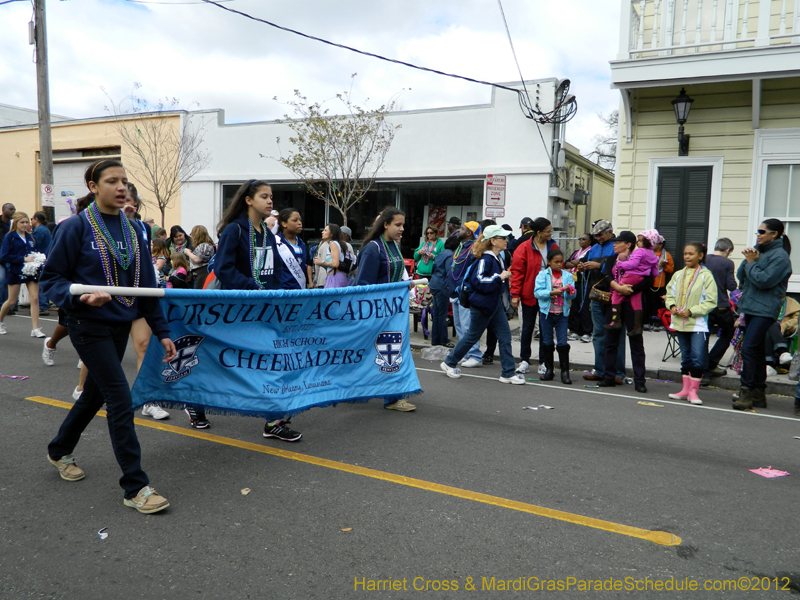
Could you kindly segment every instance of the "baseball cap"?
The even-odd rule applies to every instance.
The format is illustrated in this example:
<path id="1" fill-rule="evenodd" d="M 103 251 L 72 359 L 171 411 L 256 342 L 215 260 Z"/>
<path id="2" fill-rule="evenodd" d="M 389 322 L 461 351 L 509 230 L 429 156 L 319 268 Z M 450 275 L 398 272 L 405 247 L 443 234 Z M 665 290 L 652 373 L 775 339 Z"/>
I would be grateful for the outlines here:
<path id="1" fill-rule="evenodd" d="M 509 231 L 498 225 L 489 225 L 484 229 L 483 234 L 483 239 L 490 239 L 496 237 L 508 237 L 510 233 Z"/>
<path id="2" fill-rule="evenodd" d="M 341 233 L 348 236 L 348 237 L 352 237 L 352 231 L 350 228 L 346 226 L 342 226 L 340 229 Z"/>
<path id="3" fill-rule="evenodd" d="M 450 224 L 457 225 L 461 225 L 461 221 L 458 217 L 454 216 L 450 218 L 448 222 Z"/>
<path id="4" fill-rule="evenodd" d="M 474 221 L 470 221 L 465 223 L 464 226 L 466 226 L 473 234 L 477 231 L 479 227 L 479 223 Z"/>
<path id="5" fill-rule="evenodd" d="M 637 236 L 633 232 L 629 231 L 621 231 L 610 241 L 614 242 L 618 242 L 637 243 Z"/>
<path id="6" fill-rule="evenodd" d="M 525 225 L 528 226 L 532 225 L 535 222 L 530 217 L 526 217 L 521 220 L 520 225 L 521 226 Z"/>

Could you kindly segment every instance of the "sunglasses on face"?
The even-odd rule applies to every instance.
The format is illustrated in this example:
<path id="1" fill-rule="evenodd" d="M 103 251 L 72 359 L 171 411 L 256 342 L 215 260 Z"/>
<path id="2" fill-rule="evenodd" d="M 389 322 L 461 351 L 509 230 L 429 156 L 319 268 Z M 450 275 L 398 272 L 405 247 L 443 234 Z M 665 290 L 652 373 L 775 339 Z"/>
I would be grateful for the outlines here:
<path id="1" fill-rule="evenodd" d="M 758 235 L 764 235 L 768 233 L 772 233 L 772 231 L 763 229 L 758 229 L 757 232 Z"/>

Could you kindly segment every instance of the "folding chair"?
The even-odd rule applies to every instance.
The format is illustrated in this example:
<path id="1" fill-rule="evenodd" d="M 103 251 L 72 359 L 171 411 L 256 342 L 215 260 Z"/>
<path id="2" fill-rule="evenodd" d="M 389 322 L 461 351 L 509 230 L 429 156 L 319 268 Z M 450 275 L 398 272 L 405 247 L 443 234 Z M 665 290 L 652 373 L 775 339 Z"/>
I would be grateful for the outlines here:
<path id="1" fill-rule="evenodd" d="M 671 326 L 671 314 L 669 310 L 665 308 L 657 310 L 657 314 L 663 325 L 667 336 L 667 344 L 662 358 L 662 362 L 666 362 L 667 359 L 679 356 L 681 352 L 677 337 L 677 332 Z"/>

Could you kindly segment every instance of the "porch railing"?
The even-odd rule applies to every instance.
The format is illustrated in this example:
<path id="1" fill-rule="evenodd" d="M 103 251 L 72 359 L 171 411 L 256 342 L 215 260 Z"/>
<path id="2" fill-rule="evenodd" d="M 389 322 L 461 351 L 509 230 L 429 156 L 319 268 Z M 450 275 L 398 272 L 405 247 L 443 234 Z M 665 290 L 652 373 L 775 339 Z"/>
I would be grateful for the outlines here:
<path id="1" fill-rule="evenodd" d="M 800 0 L 623 0 L 623 19 L 628 16 L 628 28 L 623 28 L 623 54 L 627 50 L 628 58 L 636 58 L 787 45 L 800 43 Z"/>

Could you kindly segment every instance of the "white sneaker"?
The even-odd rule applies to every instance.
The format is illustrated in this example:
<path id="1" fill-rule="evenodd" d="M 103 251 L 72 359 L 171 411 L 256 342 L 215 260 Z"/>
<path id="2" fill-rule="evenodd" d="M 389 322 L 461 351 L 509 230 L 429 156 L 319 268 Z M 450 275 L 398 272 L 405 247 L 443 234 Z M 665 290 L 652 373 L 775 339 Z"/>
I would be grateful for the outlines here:
<path id="1" fill-rule="evenodd" d="M 77 364 L 77 368 L 80 369 L 83 365 L 82 359 L 81 361 L 80 358 Z"/>
<path id="2" fill-rule="evenodd" d="M 462 362 L 461 365 L 464 368 L 473 368 L 482 366 L 482 361 L 480 359 L 470 358 Z"/>
<path id="3" fill-rule="evenodd" d="M 448 377 L 456 379 L 461 377 L 461 373 L 460 369 L 456 368 L 449 367 L 445 362 L 440 363 L 440 368 L 446 373 Z"/>
<path id="4" fill-rule="evenodd" d="M 7 334 L 7 330 L 5 324 L 2 322 L 0 322 L 0 335 L 4 335 Z"/>
<path id="5" fill-rule="evenodd" d="M 781 354 L 779 358 L 779 362 L 781 365 L 791 363 L 791 362 L 793 358 L 792 354 L 788 353 L 789 352 L 785 352 Z"/>
<path id="6" fill-rule="evenodd" d="M 82 393 L 82 391 L 79 391 L 77 385 L 74 391 L 73 390 L 72 396 L 75 401 L 79 400 Z"/>
<path id="7" fill-rule="evenodd" d="M 51 349 L 46 345 L 51 338 L 49 337 L 45 339 L 43 347 L 42 355 L 42 359 L 45 365 L 50 366 L 54 366 L 54 356 L 57 349 Z"/>
<path id="8" fill-rule="evenodd" d="M 142 416 L 149 416 L 156 420 L 161 420 L 169 418 L 169 413 L 158 405 L 151 403 L 147 403 L 142 408 Z"/>
<path id="9" fill-rule="evenodd" d="M 45 338 L 48 336 L 42 332 L 41 328 L 36 328 L 31 331 L 31 337 L 41 338 Z"/>
<path id="10" fill-rule="evenodd" d="M 581 342 L 586 343 L 591 343 L 592 341 L 592 336 L 588 334 L 584 335 L 580 338 L 580 340 Z"/>
<path id="11" fill-rule="evenodd" d="M 516 369 L 516 373 L 520 374 L 524 374 L 528 372 L 530 368 L 529 362 L 525 361 L 521 361 L 519 365 Z"/>
<path id="12" fill-rule="evenodd" d="M 526 384 L 524 376 L 520 374 L 516 374 L 510 377 L 500 377 L 499 380 L 502 383 L 507 384 L 509 383 L 515 385 L 522 385 Z"/>
<path id="13" fill-rule="evenodd" d="M 580 337 L 579 335 L 575 333 L 572 333 L 568 335 L 568 340 L 572 341 L 576 341 L 580 339 Z"/>
<path id="14" fill-rule="evenodd" d="M 766 373 L 768 377 L 777 375 L 777 370 L 773 368 L 774 367 L 768 365 L 766 368 Z"/>
<path id="15" fill-rule="evenodd" d="M 541 375 L 546 373 L 547 372 L 547 368 L 545 364 L 543 363 L 539 365 L 537 372 Z"/>

